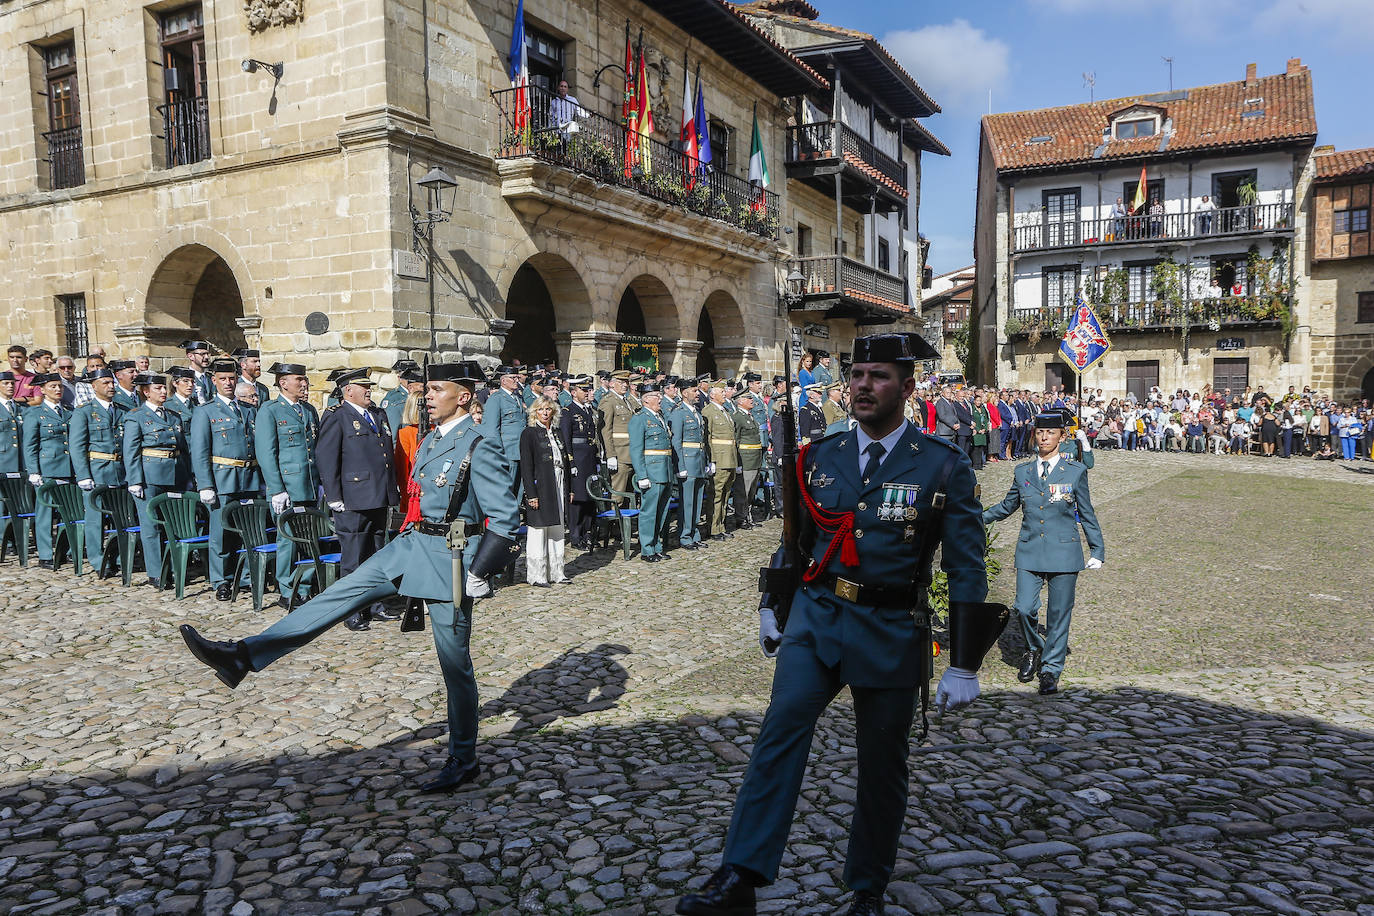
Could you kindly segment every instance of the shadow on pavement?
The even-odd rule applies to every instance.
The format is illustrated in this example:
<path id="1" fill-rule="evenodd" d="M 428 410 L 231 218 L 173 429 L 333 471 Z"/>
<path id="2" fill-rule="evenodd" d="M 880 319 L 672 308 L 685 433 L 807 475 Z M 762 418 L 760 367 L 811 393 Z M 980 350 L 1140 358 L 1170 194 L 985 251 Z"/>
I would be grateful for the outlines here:
<path id="1" fill-rule="evenodd" d="M 514 711 L 519 717 L 513 729 L 545 726 L 560 718 L 570 718 L 615 707 L 619 698 L 625 694 L 629 672 L 614 659 L 618 655 L 628 655 L 631 651 L 623 645 L 603 644 L 589 652 L 570 650 L 544 666 L 522 676 L 512 684 L 500 698 L 488 702 L 479 709 L 479 718 L 484 719 Z"/>
<path id="2" fill-rule="evenodd" d="M 683 887 L 714 867 L 759 716 L 743 714 L 511 732 L 481 741 L 479 782 L 450 796 L 417 795 L 414 784 L 442 760 L 434 727 L 367 749 L 103 771 L 4 775 L 0 796 L 0 909 L 126 913 L 320 912 L 667 913 Z M 955 743 L 919 748 L 912 758 L 912 795 L 888 912 L 1366 913 L 1374 894 L 1374 735 L 1308 719 L 1273 715 L 1168 693 L 1122 688 L 1105 692 L 1072 689 L 1048 702 L 1020 693 L 994 693 L 962 716 L 936 720 L 936 740 Z M 837 706 L 820 724 L 788 856 L 764 912 L 833 913 L 846 897 L 838 885 L 855 786 L 851 711 Z M 532 671 L 484 711 L 514 709 L 527 719 L 577 708 L 591 671 L 615 681 L 621 647 L 607 646 Z M 605 690 L 586 702 L 615 702 Z"/>

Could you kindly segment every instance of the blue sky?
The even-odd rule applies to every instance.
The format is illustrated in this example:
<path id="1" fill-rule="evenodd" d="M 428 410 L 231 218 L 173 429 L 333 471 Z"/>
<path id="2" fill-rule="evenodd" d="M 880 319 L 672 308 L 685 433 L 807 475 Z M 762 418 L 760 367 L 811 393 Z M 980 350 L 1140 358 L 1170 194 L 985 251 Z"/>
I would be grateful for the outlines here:
<path id="1" fill-rule="evenodd" d="M 876 34 L 944 110 L 925 123 L 951 149 L 952 157 L 924 156 L 920 229 L 932 242 L 931 262 L 937 274 L 971 264 L 979 118 L 990 109 L 997 113 L 1089 101 L 1083 72 L 1095 73 L 1098 100 L 1169 89 L 1168 56 L 1173 58 L 1173 86 L 1179 88 L 1243 79 L 1247 62 L 1257 62 L 1259 75 L 1283 73 L 1288 57 L 1298 57 L 1313 71 L 1320 142 L 1340 149 L 1374 146 L 1374 120 L 1369 117 L 1368 35 L 1374 34 L 1374 0 L 1058 0 L 946 3 L 904 0 L 865 0 L 855 3 L 813 0 L 822 20 Z"/>

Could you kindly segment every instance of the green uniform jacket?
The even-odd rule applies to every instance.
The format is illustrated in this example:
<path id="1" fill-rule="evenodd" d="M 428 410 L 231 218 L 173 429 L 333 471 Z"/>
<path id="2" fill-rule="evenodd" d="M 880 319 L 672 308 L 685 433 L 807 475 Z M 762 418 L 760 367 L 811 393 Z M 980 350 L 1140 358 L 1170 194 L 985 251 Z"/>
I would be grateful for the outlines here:
<path id="1" fill-rule="evenodd" d="M 28 408 L 23 414 L 22 443 L 24 454 L 24 468 L 28 474 L 39 474 L 45 478 L 69 479 L 73 477 L 73 469 L 69 449 L 69 412 L 64 408 L 53 408 L 46 400 L 40 405 Z"/>
<path id="2" fill-rule="evenodd" d="M 763 439 L 761 428 L 752 414 L 741 409 L 734 412 L 731 416 L 734 424 L 739 456 L 739 467 L 746 471 L 762 470 L 764 462 Z"/>
<path id="3" fill-rule="evenodd" d="M 281 396 L 266 403 L 257 413 L 254 426 L 255 450 L 261 470 L 266 493 L 270 496 L 285 492 L 296 505 L 311 504 L 318 498 L 320 479 L 316 464 L 315 449 L 319 431 L 319 415 L 312 405 L 302 402 L 294 406 Z"/>
<path id="4" fill-rule="evenodd" d="M 629 433 L 629 420 L 636 412 L 636 408 L 627 397 L 609 391 L 598 406 L 602 420 L 601 424 L 603 452 L 607 457 L 615 457 L 620 462 L 630 462 Z"/>
<path id="5" fill-rule="evenodd" d="M 12 400 L 0 407 L 0 473 L 20 473 L 23 468 L 22 428 L 22 407 Z"/>
<path id="6" fill-rule="evenodd" d="M 740 466 L 739 453 L 734 422 L 731 415 L 720 406 L 710 401 L 701 412 L 706 425 L 706 433 L 708 441 L 710 460 L 716 464 L 718 470 L 732 470 Z"/>
<path id="7" fill-rule="evenodd" d="M 171 491 L 185 491 L 191 484 L 190 456 L 184 426 L 178 413 L 164 406 L 163 417 L 159 418 L 152 408 L 146 404 L 142 407 L 125 415 L 123 419 L 122 448 L 127 486 L 162 486 Z M 143 449 L 153 449 L 172 453 L 168 456 L 143 455 Z"/>
<path id="8" fill-rule="evenodd" d="M 491 392 L 484 407 L 482 423 L 480 429 L 485 441 L 489 441 L 501 450 L 507 464 L 513 469 L 521 459 L 519 445 L 521 433 L 528 424 L 526 406 L 520 396 L 502 388 Z"/>
<path id="9" fill-rule="evenodd" d="M 672 433 L 667 419 L 660 414 L 655 415 L 650 410 L 641 410 L 629 419 L 630 454 L 635 482 L 645 478 L 654 483 L 667 484 L 673 480 L 674 472 L 673 464 Z"/>
<path id="10" fill-rule="evenodd" d="M 222 399 L 217 396 L 214 400 L 196 408 L 192 418 L 190 436 L 191 463 L 198 489 L 214 489 L 218 494 L 257 493 L 261 484 L 261 478 L 256 463 L 254 435 L 255 410 L 251 406 L 236 402 L 239 412 L 239 418 Z M 216 457 L 252 463 L 245 467 L 213 462 Z"/>
<path id="11" fill-rule="evenodd" d="M 1079 531 L 1080 525 L 1093 557 L 1105 561 L 1105 548 L 1102 533 L 1091 502 L 1086 468 L 1082 464 L 1061 456 L 1043 483 L 1039 476 L 1038 460 L 1028 461 L 1017 466 L 1007 495 L 1001 503 L 982 512 L 984 523 L 993 522 L 1009 517 L 1019 507 L 1022 511 L 1022 522 L 1015 558 L 1017 568 L 1039 572 L 1077 572 L 1085 567 Z"/>
<path id="12" fill-rule="evenodd" d="M 107 411 L 95 399 L 73 410 L 70 421 L 71 458 L 74 476 L 77 481 L 91 478 L 97 486 L 123 487 L 125 483 L 122 452 L 123 422 L 128 411 L 116 401 Z"/>

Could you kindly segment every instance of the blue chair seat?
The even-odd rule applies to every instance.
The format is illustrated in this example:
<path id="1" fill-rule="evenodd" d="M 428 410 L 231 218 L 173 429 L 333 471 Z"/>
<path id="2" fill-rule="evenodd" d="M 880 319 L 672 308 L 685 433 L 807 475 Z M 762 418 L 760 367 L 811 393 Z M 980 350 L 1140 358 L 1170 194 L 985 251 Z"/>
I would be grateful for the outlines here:
<path id="1" fill-rule="evenodd" d="M 341 563 L 341 553 L 321 554 L 321 562 L 328 563 Z"/>
<path id="2" fill-rule="evenodd" d="M 528 531 L 528 525 L 521 525 L 517 532 L 517 536 L 527 535 Z"/>
<path id="3" fill-rule="evenodd" d="M 668 505 L 669 510 L 678 508 L 679 504 L 679 500 L 675 498 L 670 498 Z"/>
<path id="4" fill-rule="evenodd" d="M 188 544 L 209 543 L 209 535 L 201 535 L 191 538 L 179 539 L 176 543 Z"/>
<path id="5" fill-rule="evenodd" d="M 259 553 L 274 553 L 278 547 L 274 542 L 256 547 L 254 550 Z"/>
<path id="6" fill-rule="evenodd" d="M 22 513 L 17 517 L 22 518 L 35 518 L 35 513 Z"/>
<path id="7" fill-rule="evenodd" d="M 138 533 L 142 530 L 140 526 L 136 526 L 132 527 L 123 529 L 126 533 Z"/>

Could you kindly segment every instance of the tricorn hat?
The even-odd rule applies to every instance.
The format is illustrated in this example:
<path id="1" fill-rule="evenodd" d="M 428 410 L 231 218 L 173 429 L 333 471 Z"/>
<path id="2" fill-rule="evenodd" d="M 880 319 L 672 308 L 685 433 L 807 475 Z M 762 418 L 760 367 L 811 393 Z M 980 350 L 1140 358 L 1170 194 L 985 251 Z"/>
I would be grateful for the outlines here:
<path id="1" fill-rule="evenodd" d="M 914 333 L 888 333 L 857 338 L 854 342 L 852 363 L 880 362 L 901 362 L 938 359 L 940 355 L 923 337 Z"/>
<path id="2" fill-rule="evenodd" d="M 210 350 L 210 345 L 208 341 L 202 340 L 186 340 L 180 346 L 188 353 L 200 350 Z"/>
<path id="3" fill-rule="evenodd" d="M 260 350 L 244 347 L 242 348 L 237 348 L 232 352 L 231 356 L 236 359 L 255 358 L 260 358 Z"/>
<path id="4" fill-rule="evenodd" d="M 212 374 L 223 373 L 231 373 L 238 374 L 239 368 L 236 359 L 220 357 L 211 361 L 208 368 Z"/>
<path id="5" fill-rule="evenodd" d="M 1065 418 L 1063 413 L 1059 411 L 1049 411 L 1038 414 L 1034 419 L 1034 429 L 1063 429 L 1065 426 Z"/>
<path id="6" fill-rule="evenodd" d="M 485 381 L 485 375 L 480 365 L 475 360 L 462 360 L 457 362 L 436 364 L 429 367 L 429 380 L 451 382 L 469 387 L 474 388 Z"/>
<path id="7" fill-rule="evenodd" d="M 302 364 L 288 363 L 275 363 L 269 371 L 278 377 L 294 375 L 298 375 L 302 376 L 307 375 L 306 367 Z"/>
<path id="8" fill-rule="evenodd" d="M 136 386 L 159 385 L 167 385 L 167 378 L 165 375 L 149 372 L 138 374 L 135 379 Z"/>
<path id="9" fill-rule="evenodd" d="M 372 377 L 370 368 L 362 367 L 345 371 L 334 380 L 336 385 L 340 388 L 349 384 L 368 386 L 374 385 L 375 381 Z"/>

